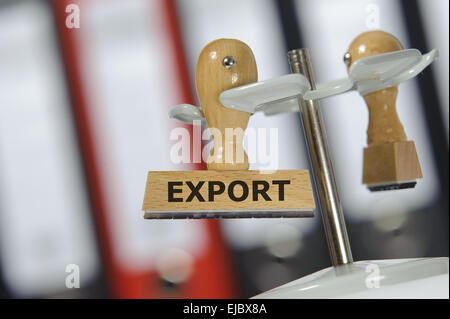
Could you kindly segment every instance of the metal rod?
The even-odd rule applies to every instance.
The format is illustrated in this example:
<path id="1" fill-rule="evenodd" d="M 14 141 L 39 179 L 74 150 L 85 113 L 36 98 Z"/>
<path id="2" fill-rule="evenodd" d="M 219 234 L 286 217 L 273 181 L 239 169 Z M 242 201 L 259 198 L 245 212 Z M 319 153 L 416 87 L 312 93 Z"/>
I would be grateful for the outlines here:
<path id="1" fill-rule="evenodd" d="M 317 192 L 318 199 L 332 263 L 335 266 L 353 263 L 353 259 L 349 242 L 341 205 L 336 184 L 334 172 L 328 146 L 327 139 L 320 108 L 319 102 L 315 100 L 305 100 L 299 97 L 299 102 L 304 131 Z M 309 55 L 308 49 L 303 48 L 287 52 L 292 73 L 302 73 L 309 81 L 312 89 L 316 88 L 315 82 Z"/>

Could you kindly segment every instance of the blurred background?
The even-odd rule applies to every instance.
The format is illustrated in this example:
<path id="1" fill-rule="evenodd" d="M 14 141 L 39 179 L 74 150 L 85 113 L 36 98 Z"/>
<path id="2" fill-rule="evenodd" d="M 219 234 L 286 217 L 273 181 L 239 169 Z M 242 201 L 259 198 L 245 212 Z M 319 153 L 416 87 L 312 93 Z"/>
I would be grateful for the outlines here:
<path id="1" fill-rule="evenodd" d="M 434 48 L 440 49 L 440 58 L 415 79 L 400 85 L 397 108 L 409 139 L 415 140 L 424 176 L 415 189 L 370 193 L 361 183 L 363 148 L 366 144 L 367 108 L 362 98 L 355 92 L 323 100 L 322 107 L 350 240 L 355 260 L 448 256 L 449 36 L 449 2 L 445 0 L 226 0 L 0 0 L 0 298 L 107 298 L 210 298 L 249 297 L 329 266 L 330 262 L 319 210 L 313 219 L 149 221 L 143 219 L 141 209 L 147 170 L 205 169 L 204 165 L 171 164 L 168 151 L 174 142 L 169 140 L 169 131 L 182 123 L 168 119 L 167 111 L 178 103 L 199 104 L 193 87 L 197 55 L 208 42 L 221 37 L 237 38 L 247 43 L 255 53 L 260 81 L 289 73 L 286 51 L 302 47 L 309 47 L 317 82 L 321 83 L 347 76 L 342 58 L 352 39 L 365 30 L 381 29 L 396 35 L 406 48 L 416 48 L 424 53 Z M 309 169 L 309 164 L 299 114 L 287 114 L 269 117 L 257 114 L 251 117 L 249 127 L 278 127 L 280 169 Z M 80 276 L 80 288 L 67 288 L 66 283 L 74 268 Z M 73 24 L 69 17 L 79 7 L 80 25 Z"/>

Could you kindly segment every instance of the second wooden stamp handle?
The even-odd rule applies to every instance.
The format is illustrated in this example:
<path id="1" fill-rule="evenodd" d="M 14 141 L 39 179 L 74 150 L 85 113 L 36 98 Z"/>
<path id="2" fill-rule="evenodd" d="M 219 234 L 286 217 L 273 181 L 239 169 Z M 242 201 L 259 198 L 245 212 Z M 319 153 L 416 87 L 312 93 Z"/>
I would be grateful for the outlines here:
<path id="1" fill-rule="evenodd" d="M 367 131 L 367 142 L 368 146 L 376 145 L 395 142 L 407 141 L 407 137 L 402 124 L 398 116 L 396 108 L 396 100 L 398 93 L 398 87 L 394 86 L 374 92 L 368 94 L 364 96 L 366 102 L 369 110 L 369 123 Z"/>
<path id="2" fill-rule="evenodd" d="M 372 191 L 399 189 L 415 187 L 417 179 L 423 177 L 414 142 L 408 141 L 402 124 L 398 116 L 396 108 L 396 100 L 398 93 L 398 86 L 393 86 L 366 94 L 364 98 L 369 110 L 369 123 L 367 133 L 367 146 L 364 150 L 363 171 L 363 182 Z M 371 31 L 360 34 L 352 43 L 344 57 L 349 71 L 353 62 L 362 58 L 389 52 L 401 50 L 402 46 L 397 38 L 390 34 L 382 31 Z"/>

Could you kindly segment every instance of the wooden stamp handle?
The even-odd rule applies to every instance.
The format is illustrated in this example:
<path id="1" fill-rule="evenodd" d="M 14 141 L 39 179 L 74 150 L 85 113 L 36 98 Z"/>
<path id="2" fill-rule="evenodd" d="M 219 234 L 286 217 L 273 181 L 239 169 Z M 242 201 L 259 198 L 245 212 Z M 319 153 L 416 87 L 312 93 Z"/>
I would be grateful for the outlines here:
<path id="1" fill-rule="evenodd" d="M 396 100 L 398 93 L 398 86 L 393 86 L 363 95 L 369 110 L 369 123 L 367 133 L 367 140 L 368 146 L 364 148 L 363 165 L 363 182 L 372 191 L 410 188 L 415 187 L 417 179 L 423 177 L 414 142 L 408 141 L 402 124 L 399 119 L 396 109 Z M 353 62 L 361 58 L 394 51 L 401 50 L 402 46 L 397 38 L 390 34 L 382 31 L 370 31 L 361 34 L 352 42 L 344 58 L 349 71 Z"/>
<path id="2" fill-rule="evenodd" d="M 367 140 L 368 146 L 396 142 L 406 141 L 407 139 L 402 123 L 401 123 L 396 110 L 396 100 L 398 92 L 398 87 L 394 86 L 374 92 L 368 94 L 364 96 L 367 105 L 369 110 L 369 123 L 367 133 Z"/>
<path id="3" fill-rule="evenodd" d="M 251 49 L 243 42 L 233 39 L 218 39 L 208 44 L 201 52 L 197 63 L 196 74 L 196 89 L 206 120 L 211 131 L 214 143 L 213 149 L 208 159 L 208 170 L 247 170 L 249 166 L 248 159 L 243 148 L 243 133 L 247 126 L 250 114 L 246 112 L 225 108 L 220 102 L 219 96 L 223 91 L 257 81 L 257 72 L 256 63 Z"/>
<path id="4" fill-rule="evenodd" d="M 394 86 L 364 95 L 364 98 L 369 110 L 369 124 L 367 132 L 367 141 L 369 146 L 395 142 L 399 142 L 406 141 L 407 139 L 403 126 L 399 119 L 396 109 L 396 100 L 398 92 L 398 87 Z M 361 58 L 378 54 L 401 50 L 402 46 L 398 39 L 392 35 L 383 31 L 371 31 L 360 34 L 351 44 L 348 51 L 345 56 L 345 59 L 349 70 L 352 63 Z"/>

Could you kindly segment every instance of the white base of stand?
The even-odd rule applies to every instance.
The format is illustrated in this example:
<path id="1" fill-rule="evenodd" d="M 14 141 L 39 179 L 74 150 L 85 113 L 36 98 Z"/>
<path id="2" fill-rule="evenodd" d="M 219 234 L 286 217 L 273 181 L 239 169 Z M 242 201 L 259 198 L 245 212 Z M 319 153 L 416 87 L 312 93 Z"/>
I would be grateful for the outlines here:
<path id="1" fill-rule="evenodd" d="M 330 267 L 281 286 L 256 296 L 254 298 L 275 299 L 330 298 L 444 298 L 449 298 L 449 257 L 440 258 L 403 259 L 385 260 L 359 261 L 352 264 L 336 267 Z"/>

